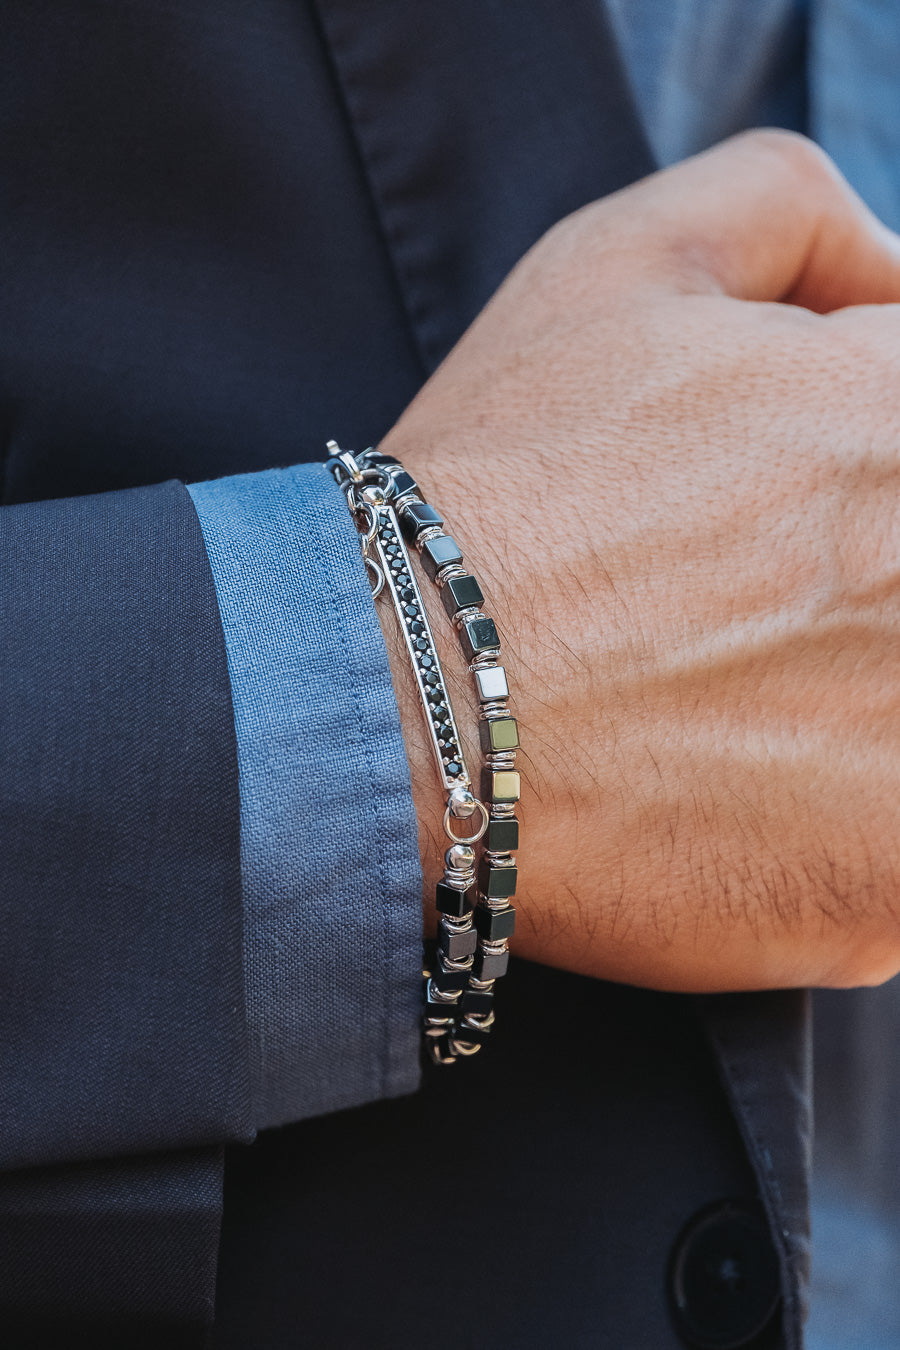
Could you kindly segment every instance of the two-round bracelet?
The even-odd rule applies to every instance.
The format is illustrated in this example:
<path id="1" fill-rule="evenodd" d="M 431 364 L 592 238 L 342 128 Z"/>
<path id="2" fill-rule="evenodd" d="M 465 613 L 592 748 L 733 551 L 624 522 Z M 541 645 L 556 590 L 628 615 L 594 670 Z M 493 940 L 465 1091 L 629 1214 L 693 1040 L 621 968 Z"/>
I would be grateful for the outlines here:
<path id="1" fill-rule="evenodd" d="M 435 960 L 426 963 L 424 1025 L 427 1048 L 434 1063 L 447 1064 L 477 1052 L 489 1037 L 494 1021 L 494 984 L 507 970 L 515 913 L 510 901 L 516 890 L 519 823 L 514 811 L 520 795 L 520 779 L 515 767 L 519 728 L 508 707 L 509 692 L 495 624 L 482 609 L 484 598 L 476 578 L 466 570 L 458 544 L 443 531 L 444 520 L 426 500 L 417 483 L 395 458 L 370 448 L 355 457 L 329 441 L 327 466 L 343 491 L 358 530 L 374 596 L 390 595 L 416 681 L 446 801 L 443 824 L 451 843 L 444 856 L 444 875 L 436 885 L 437 933 Z M 458 633 L 479 706 L 479 735 L 483 757 L 480 798 L 475 796 L 446 683 L 407 545 L 416 548 L 424 570 L 440 591 L 445 610 Z M 470 835 L 457 831 L 455 823 L 474 819 L 478 825 Z"/>

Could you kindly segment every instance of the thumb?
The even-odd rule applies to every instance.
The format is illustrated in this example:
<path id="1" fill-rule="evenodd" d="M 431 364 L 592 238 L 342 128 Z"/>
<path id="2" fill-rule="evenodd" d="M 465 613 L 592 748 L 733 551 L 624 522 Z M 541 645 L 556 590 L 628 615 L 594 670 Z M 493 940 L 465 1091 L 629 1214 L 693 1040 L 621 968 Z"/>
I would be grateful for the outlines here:
<path id="1" fill-rule="evenodd" d="M 900 238 L 878 221 L 849 186 L 831 160 L 808 139 L 792 133 L 765 130 L 743 134 L 616 195 L 618 209 L 628 204 L 633 213 L 641 196 L 638 233 L 649 247 L 654 272 L 671 267 L 680 284 L 694 292 L 721 291 L 736 298 L 759 301 L 785 301 L 822 313 L 852 305 L 900 302 Z"/>

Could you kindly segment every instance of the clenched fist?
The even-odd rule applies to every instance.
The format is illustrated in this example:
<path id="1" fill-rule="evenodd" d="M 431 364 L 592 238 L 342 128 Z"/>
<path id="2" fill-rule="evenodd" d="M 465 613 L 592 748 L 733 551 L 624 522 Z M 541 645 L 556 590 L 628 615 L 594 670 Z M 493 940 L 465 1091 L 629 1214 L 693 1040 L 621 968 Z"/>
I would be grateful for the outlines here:
<path id="1" fill-rule="evenodd" d="M 900 317 L 900 243 L 863 208 L 822 154 L 798 136 L 754 132 L 583 210 L 556 227 L 526 256 L 385 440 L 442 510 L 482 583 L 501 633 L 521 734 L 523 787 L 517 951 L 528 957 L 607 978 L 667 989 L 704 991 L 878 982 L 900 970 Z M 440 798 L 407 671 L 397 652 L 396 684 L 404 716 L 426 868 L 441 857 Z"/>

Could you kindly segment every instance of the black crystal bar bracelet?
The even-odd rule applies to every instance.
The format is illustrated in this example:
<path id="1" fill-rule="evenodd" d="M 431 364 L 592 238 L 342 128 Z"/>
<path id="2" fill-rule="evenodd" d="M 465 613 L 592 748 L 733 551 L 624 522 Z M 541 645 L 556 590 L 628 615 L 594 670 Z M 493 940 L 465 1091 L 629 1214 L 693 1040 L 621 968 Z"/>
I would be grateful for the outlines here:
<path id="1" fill-rule="evenodd" d="M 375 597 L 386 590 L 393 602 L 415 675 L 446 799 L 443 825 L 452 843 L 446 851 L 444 876 L 435 889 L 438 918 L 436 957 L 425 973 L 425 1037 L 432 1060 L 443 1065 L 477 1052 L 494 1026 L 494 984 L 507 971 L 515 913 L 509 901 L 516 889 L 517 870 L 513 854 L 518 846 L 518 821 L 514 813 L 521 783 L 514 764 L 519 730 L 508 708 L 509 693 L 495 625 L 482 609 L 484 598 L 477 580 L 465 569 L 460 548 L 443 530 L 444 522 L 397 460 L 370 448 L 355 458 L 330 441 L 328 466 L 344 492 L 361 536 L 363 556 L 370 573 Z M 456 723 L 424 605 L 406 544 L 414 544 L 426 573 L 440 590 L 445 608 L 459 635 L 479 705 L 479 732 L 483 756 L 481 800 L 474 796 Z M 457 835 L 451 822 L 481 816 L 480 826 L 472 836 Z"/>

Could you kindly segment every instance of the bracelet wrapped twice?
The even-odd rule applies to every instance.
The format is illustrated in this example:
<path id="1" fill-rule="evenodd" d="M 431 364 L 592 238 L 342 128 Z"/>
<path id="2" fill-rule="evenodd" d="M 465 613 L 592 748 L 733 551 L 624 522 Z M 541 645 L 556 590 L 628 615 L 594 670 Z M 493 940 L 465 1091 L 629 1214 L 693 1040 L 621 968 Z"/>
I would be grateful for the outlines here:
<path id="1" fill-rule="evenodd" d="M 510 902 L 516 891 L 519 824 L 515 811 L 520 794 L 520 776 L 516 769 L 517 723 L 508 708 L 509 691 L 496 626 L 483 609 L 484 597 L 476 578 L 464 567 L 461 549 L 444 530 L 444 520 L 426 500 L 417 483 L 396 459 L 370 448 L 355 457 L 331 441 L 327 465 L 343 491 L 358 531 L 374 598 L 387 593 L 395 611 L 416 682 L 446 802 L 442 824 L 451 843 L 444 855 L 444 875 L 436 885 L 437 933 L 435 960 L 426 962 L 424 1026 L 427 1049 L 434 1063 L 449 1064 L 479 1051 L 494 1025 L 494 985 L 507 971 L 516 912 Z M 482 754 L 481 797 L 475 796 L 447 685 L 407 544 L 417 551 L 424 572 L 435 584 L 459 638 L 474 683 Z M 458 833 L 455 823 L 477 819 L 471 834 Z"/>

